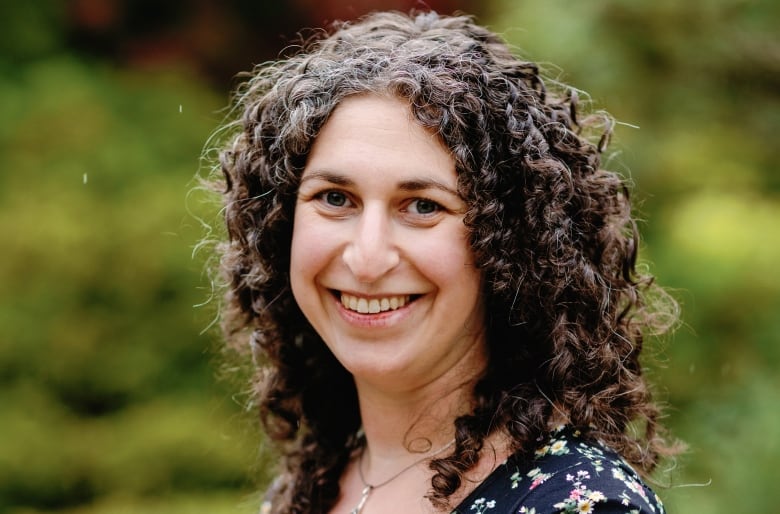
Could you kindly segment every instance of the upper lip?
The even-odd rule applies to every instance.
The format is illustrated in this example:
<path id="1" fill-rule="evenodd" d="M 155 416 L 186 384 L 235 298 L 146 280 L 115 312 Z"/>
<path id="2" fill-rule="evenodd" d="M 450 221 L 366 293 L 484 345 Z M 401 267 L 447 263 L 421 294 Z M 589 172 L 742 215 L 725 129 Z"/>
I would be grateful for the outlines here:
<path id="1" fill-rule="evenodd" d="M 388 292 L 378 293 L 363 293 L 354 291 L 339 289 L 330 289 L 335 295 L 339 295 L 344 294 L 352 296 L 359 298 L 363 298 L 368 300 L 375 299 L 379 299 L 400 296 L 409 296 L 414 297 L 419 296 L 419 294 L 409 293 Z"/>

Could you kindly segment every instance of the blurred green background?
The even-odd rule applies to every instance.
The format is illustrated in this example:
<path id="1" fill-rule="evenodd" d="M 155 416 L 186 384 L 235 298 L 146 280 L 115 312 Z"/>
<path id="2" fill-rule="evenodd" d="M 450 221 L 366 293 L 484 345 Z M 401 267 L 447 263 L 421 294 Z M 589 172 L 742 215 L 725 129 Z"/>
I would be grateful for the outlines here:
<path id="1" fill-rule="evenodd" d="M 334 17 L 350 17 L 374 7 L 404 7 L 411 2 L 217 1 L 43 0 L 0 4 L 0 417 L 0 513 L 255 513 L 257 484 L 268 478 L 252 413 L 243 412 L 241 387 L 217 379 L 220 366 L 210 282 L 203 270 L 207 253 L 193 251 L 204 232 L 198 218 L 217 225 L 217 209 L 192 192 L 206 141 L 223 116 L 233 75 L 277 54 L 301 27 L 315 27 Z M 780 3 L 773 0 L 597 0 L 581 2 L 563 0 L 430 1 L 443 12 L 462 8 L 505 35 L 527 57 L 545 63 L 548 74 L 590 92 L 594 108 L 606 108 L 620 120 L 607 165 L 631 177 L 645 238 L 643 260 L 682 304 L 684 324 L 673 336 L 650 344 L 650 373 L 668 407 L 668 425 L 690 448 L 655 485 L 671 512 L 775 512 L 778 504 L 773 494 L 780 460 L 780 234 L 780 95 Z"/>

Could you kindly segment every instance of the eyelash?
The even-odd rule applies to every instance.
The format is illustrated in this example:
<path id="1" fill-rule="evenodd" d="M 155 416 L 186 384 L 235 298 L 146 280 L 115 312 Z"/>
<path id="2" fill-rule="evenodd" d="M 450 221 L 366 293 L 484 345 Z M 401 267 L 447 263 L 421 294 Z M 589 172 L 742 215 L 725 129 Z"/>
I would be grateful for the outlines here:
<path id="1" fill-rule="evenodd" d="M 330 207 L 335 208 L 347 208 L 352 206 L 347 203 L 353 203 L 350 199 L 348 194 L 338 190 L 326 190 L 313 195 L 318 199 Z M 416 204 L 419 212 L 420 203 L 428 205 L 433 209 L 429 212 L 420 212 L 412 213 L 421 216 L 432 216 L 446 209 L 441 204 L 431 199 L 421 197 L 411 199 L 405 206 L 404 211 L 409 212 L 411 206 Z M 337 195 L 344 202 L 340 204 L 330 202 L 334 198 L 330 195 Z"/>
<path id="2" fill-rule="evenodd" d="M 417 212 L 418 215 L 423 215 L 423 216 L 436 214 L 444 209 L 439 203 L 429 199 L 425 198 L 414 198 L 407 206 L 407 210 L 408 212 L 408 207 L 416 203 L 419 211 L 419 204 L 426 204 L 430 205 L 433 209 L 431 212 L 427 212 L 421 213 L 422 212 Z"/>
<path id="3" fill-rule="evenodd" d="M 329 197 L 332 195 L 339 195 L 343 199 L 345 204 L 350 201 L 348 195 L 340 191 L 336 190 L 328 190 L 320 192 L 316 196 L 318 198 L 329 206 L 334 207 L 344 207 L 344 204 L 334 204 L 329 201 Z"/>

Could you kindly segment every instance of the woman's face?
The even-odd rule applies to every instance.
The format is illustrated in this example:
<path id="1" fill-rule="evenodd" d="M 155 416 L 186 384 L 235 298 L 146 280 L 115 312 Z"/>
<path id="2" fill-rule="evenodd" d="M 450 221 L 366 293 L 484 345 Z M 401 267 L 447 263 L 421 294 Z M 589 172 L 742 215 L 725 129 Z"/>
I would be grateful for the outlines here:
<path id="1" fill-rule="evenodd" d="M 321 131 L 312 148 L 301 181 L 295 211 L 290 270 L 292 291 L 300 308 L 339 361 L 354 375 L 356 380 L 398 390 L 412 390 L 446 376 L 478 373 L 484 367 L 484 319 L 480 288 L 481 276 L 475 265 L 463 219 L 466 206 L 457 193 L 457 181 L 454 160 L 436 137 L 413 121 L 406 103 L 394 98 L 370 95 L 348 97 L 338 106 Z"/>

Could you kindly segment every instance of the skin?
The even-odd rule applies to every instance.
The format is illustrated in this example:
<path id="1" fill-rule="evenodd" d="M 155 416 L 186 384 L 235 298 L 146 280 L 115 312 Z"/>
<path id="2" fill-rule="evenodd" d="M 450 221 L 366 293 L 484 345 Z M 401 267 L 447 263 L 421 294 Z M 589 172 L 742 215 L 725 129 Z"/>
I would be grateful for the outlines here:
<path id="1" fill-rule="evenodd" d="M 452 420 L 470 408 L 468 391 L 485 366 L 484 310 L 480 294 L 481 274 L 476 268 L 463 221 L 466 205 L 457 193 L 457 178 L 453 157 L 437 137 L 412 120 L 407 103 L 391 96 L 361 95 L 345 98 L 323 127 L 312 148 L 302 176 L 295 212 L 291 254 L 291 287 L 297 303 L 334 355 L 355 379 L 367 445 L 362 463 L 367 482 L 378 484 L 453 439 Z M 366 509 L 371 512 L 398 511 L 406 497 L 412 512 L 431 509 L 422 499 L 430 482 L 430 471 L 421 463 L 373 492 Z M 348 511 L 356 505 L 363 485 L 356 474 L 355 459 L 342 478 L 343 495 L 333 512 Z M 357 312 L 349 307 L 350 296 L 364 301 L 361 311 L 373 302 L 373 310 L 400 301 L 402 306 L 382 312 Z M 340 300 L 347 293 L 347 308 Z"/>

